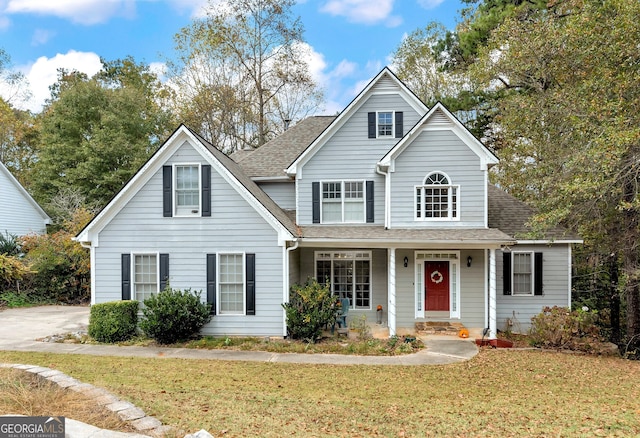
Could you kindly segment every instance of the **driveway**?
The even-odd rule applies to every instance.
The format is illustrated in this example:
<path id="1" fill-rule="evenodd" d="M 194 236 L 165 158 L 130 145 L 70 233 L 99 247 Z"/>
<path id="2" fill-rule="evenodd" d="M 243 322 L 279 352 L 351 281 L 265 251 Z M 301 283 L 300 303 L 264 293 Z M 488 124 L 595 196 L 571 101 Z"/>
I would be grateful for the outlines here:
<path id="1" fill-rule="evenodd" d="M 63 306 L 55 305 L 26 308 L 16 308 L 0 311 L 0 349 L 7 350 L 18 349 L 26 344 L 34 343 L 38 339 L 52 335 L 78 331 L 87 329 L 90 311 L 88 306 Z"/>

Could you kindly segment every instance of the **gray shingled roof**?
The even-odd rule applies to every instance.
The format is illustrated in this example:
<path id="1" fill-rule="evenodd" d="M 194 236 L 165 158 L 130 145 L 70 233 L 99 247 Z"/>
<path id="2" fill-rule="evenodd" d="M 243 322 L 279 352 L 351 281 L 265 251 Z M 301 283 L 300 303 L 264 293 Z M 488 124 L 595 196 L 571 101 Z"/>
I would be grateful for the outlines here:
<path id="1" fill-rule="evenodd" d="M 264 191 L 258 187 L 256 183 L 249 178 L 239 165 L 205 139 L 191 129 L 188 128 L 193 135 L 197 137 L 200 141 L 218 161 L 220 161 L 235 178 L 263 205 L 293 236 L 299 237 L 299 229 L 291 219 Z"/>
<path id="2" fill-rule="evenodd" d="M 476 228 L 472 229 L 464 228 L 403 228 L 385 229 L 384 226 L 362 225 L 345 226 L 341 225 L 311 225 L 301 227 L 304 239 L 335 240 L 352 240 L 356 241 L 412 243 L 418 244 L 425 243 L 494 243 L 511 244 L 516 243 L 512 237 L 495 228 Z"/>
<path id="3" fill-rule="evenodd" d="M 284 170 L 335 120 L 336 116 L 314 116 L 305 119 L 293 126 L 277 137 L 249 153 L 232 154 L 232 158 L 238 163 L 249 177 L 286 177 Z"/>
<path id="4" fill-rule="evenodd" d="M 559 226 L 554 227 L 546 231 L 543 236 L 532 235 L 533 229 L 527 225 L 527 221 L 536 213 L 536 210 L 524 202 L 517 199 L 495 186 L 490 184 L 488 188 L 488 225 L 493 228 L 497 228 L 514 237 L 519 239 L 566 240 L 582 240 L 579 236 L 564 228 Z"/>

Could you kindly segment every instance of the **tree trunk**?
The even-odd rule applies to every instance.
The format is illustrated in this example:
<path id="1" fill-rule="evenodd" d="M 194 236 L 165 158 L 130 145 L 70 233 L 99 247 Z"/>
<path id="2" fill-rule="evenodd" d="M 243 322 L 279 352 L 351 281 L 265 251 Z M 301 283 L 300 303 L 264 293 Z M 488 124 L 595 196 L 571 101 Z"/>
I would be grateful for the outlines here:
<path id="1" fill-rule="evenodd" d="M 623 270 L 628 278 L 625 287 L 625 294 L 627 309 L 627 340 L 635 336 L 640 336 L 640 291 L 638 273 L 638 252 L 637 243 L 640 237 L 638 230 L 638 213 L 636 209 L 631 206 L 635 200 L 637 193 L 637 182 L 634 178 L 629 178 L 624 187 L 623 198 L 627 206 L 623 212 L 623 229 L 621 235 L 623 239 L 620 243 L 623 249 L 623 258 L 622 262 Z"/>

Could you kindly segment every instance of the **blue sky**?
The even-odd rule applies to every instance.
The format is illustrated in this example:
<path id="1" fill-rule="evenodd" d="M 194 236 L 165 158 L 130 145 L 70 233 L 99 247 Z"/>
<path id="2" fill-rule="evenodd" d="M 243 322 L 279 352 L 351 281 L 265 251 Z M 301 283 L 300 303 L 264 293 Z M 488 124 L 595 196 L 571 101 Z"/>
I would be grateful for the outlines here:
<path id="1" fill-rule="evenodd" d="M 29 81 L 32 98 L 28 101 L 10 100 L 15 106 L 37 112 L 49 95 L 48 86 L 55 82 L 57 68 L 76 69 L 92 75 L 100 68 L 99 57 L 113 60 L 131 55 L 139 62 L 144 62 L 159 68 L 165 60 L 173 56 L 173 36 L 200 14 L 208 0 L 0 0 L 0 46 L 11 58 L 12 68 L 23 73 Z M 305 28 L 305 39 L 312 49 L 311 66 L 315 79 L 325 90 L 327 102 L 323 112 L 329 114 L 334 113 L 348 104 L 359 90 L 383 67 L 389 64 L 389 57 L 405 35 L 434 21 L 438 21 L 453 30 L 462 7 L 460 0 L 299 0 L 293 11 L 300 16 Z M 6 92 L 0 86 L 0 93 L 7 97 Z"/>

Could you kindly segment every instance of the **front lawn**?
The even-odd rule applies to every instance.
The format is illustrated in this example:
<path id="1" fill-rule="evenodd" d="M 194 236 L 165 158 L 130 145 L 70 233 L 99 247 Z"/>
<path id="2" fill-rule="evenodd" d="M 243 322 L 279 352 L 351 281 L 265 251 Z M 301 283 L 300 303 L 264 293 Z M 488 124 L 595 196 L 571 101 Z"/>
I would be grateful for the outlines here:
<path id="1" fill-rule="evenodd" d="M 60 370 L 77 379 L 107 389 L 119 397 L 135 404 L 164 423 L 191 432 L 204 428 L 216 436 L 242 437 L 255 436 L 485 436 L 637 436 L 640 432 L 640 363 L 620 359 L 538 351 L 486 350 L 470 361 L 447 366 L 344 366 L 212 361 L 202 360 L 102 357 L 32 353 L 0 352 L 0 362 L 37 364 Z"/>

